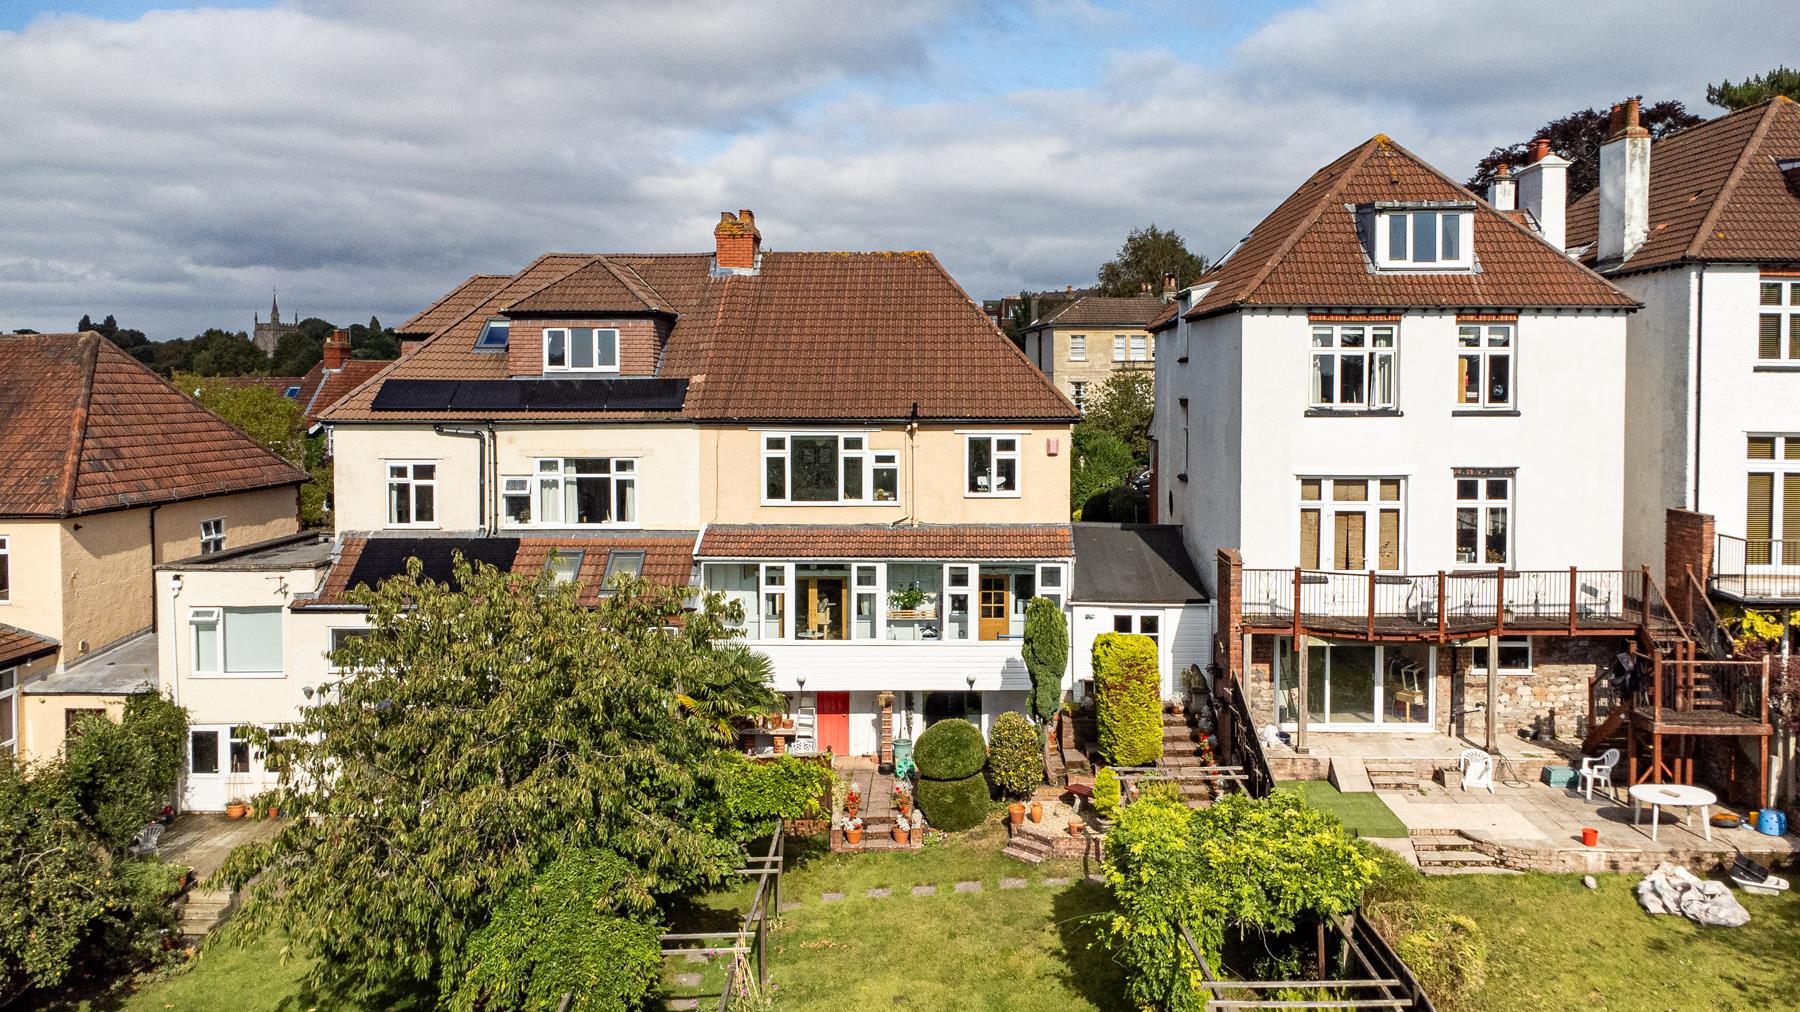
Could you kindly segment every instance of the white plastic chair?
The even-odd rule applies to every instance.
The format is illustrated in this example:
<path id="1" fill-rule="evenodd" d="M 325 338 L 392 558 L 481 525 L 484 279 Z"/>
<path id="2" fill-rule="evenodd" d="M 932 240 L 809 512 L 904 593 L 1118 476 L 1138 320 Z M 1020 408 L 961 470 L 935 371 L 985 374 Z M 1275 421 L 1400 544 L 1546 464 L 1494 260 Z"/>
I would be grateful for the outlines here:
<path id="1" fill-rule="evenodd" d="M 1593 788 L 1597 783 L 1610 791 L 1612 787 L 1611 777 L 1613 771 L 1622 756 L 1617 748 L 1608 748 L 1598 757 L 1584 757 L 1578 772 L 1586 799 L 1591 801 Z"/>
<path id="2" fill-rule="evenodd" d="M 1466 791 L 1485 788 L 1490 794 L 1495 793 L 1493 780 L 1495 763 L 1493 756 L 1482 750 L 1470 748 L 1463 751 L 1459 756 L 1458 767 L 1462 772 L 1462 789 Z"/>

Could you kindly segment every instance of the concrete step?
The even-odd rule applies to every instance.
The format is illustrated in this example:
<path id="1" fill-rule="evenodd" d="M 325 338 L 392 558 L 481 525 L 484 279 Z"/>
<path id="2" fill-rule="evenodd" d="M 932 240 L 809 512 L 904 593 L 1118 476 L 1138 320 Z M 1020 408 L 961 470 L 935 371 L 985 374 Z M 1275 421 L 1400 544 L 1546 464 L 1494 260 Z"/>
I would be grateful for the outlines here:
<path id="1" fill-rule="evenodd" d="M 1032 865 L 1041 864 L 1046 858 L 1046 852 L 1041 852 L 1018 847 L 1016 841 L 1001 851 L 1003 855 Z"/>
<path id="2" fill-rule="evenodd" d="M 1421 870 L 1424 874 L 1436 876 L 1459 875 L 1519 875 L 1523 873 L 1516 869 L 1493 866 L 1429 866 L 1421 864 Z"/>

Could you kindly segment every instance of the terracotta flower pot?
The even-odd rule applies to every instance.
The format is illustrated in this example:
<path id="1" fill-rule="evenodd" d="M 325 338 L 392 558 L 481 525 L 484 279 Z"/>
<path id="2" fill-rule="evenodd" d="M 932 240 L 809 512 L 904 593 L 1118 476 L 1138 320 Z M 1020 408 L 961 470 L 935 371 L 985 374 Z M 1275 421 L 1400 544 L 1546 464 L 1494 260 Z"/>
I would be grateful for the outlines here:
<path id="1" fill-rule="evenodd" d="M 891 832 L 892 838 L 896 843 L 906 843 L 908 839 L 908 831 L 897 825 L 893 827 Z"/>
<path id="2" fill-rule="evenodd" d="M 267 810 L 267 817 L 273 819 L 278 818 L 280 814 L 280 810 L 279 806 L 270 805 Z"/>
<path id="3" fill-rule="evenodd" d="M 1068 823 L 1069 836 L 1078 838 L 1084 825 L 1083 819 L 1070 819 Z"/>
<path id="4" fill-rule="evenodd" d="M 1041 801 L 1034 801 L 1031 803 L 1029 817 L 1033 823 L 1041 823 L 1043 818 L 1043 807 Z"/>
<path id="5" fill-rule="evenodd" d="M 1008 812 L 1010 821 L 1013 827 L 1018 827 L 1023 823 L 1025 811 L 1025 806 L 1021 803 L 1014 802 L 1008 806 Z"/>
<path id="6" fill-rule="evenodd" d="M 249 811 L 248 804 L 240 803 L 233 803 L 227 805 L 225 812 L 228 818 L 235 820 L 245 818 Z"/>
<path id="7" fill-rule="evenodd" d="M 861 844 L 864 830 L 859 829 L 846 829 L 845 834 L 846 840 L 850 845 L 857 846 Z"/>

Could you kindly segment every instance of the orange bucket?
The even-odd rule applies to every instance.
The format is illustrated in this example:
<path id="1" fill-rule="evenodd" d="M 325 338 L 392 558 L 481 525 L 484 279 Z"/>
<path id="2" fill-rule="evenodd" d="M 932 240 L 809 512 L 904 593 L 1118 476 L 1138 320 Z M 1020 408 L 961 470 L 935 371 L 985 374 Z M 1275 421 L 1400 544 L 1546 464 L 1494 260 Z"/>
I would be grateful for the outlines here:
<path id="1" fill-rule="evenodd" d="M 1596 828 L 1584 827 L 1581 832 L 1582 841 L 1585 846 L 1592 847 L 1597 845 L 1599 833 Z"/>

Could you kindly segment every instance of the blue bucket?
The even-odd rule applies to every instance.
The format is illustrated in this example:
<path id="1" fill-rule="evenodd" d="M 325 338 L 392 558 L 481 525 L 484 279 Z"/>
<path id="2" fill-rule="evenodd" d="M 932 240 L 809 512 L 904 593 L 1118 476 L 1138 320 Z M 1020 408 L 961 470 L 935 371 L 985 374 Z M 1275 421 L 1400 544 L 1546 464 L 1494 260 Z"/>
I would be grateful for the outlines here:
<path id="1" fill-rule="evenodd" d="M 1761 834 L 1773 836 L 1783 836 L 1786 832 L 1786 816 L 1784 812 L 1772 809 L 1762 809 L 1759 814 L 1757 829 Z"/>

